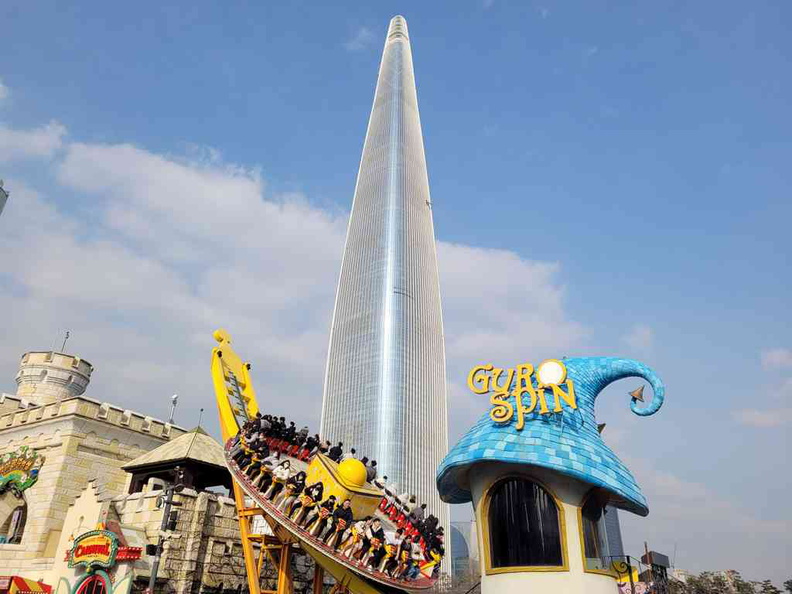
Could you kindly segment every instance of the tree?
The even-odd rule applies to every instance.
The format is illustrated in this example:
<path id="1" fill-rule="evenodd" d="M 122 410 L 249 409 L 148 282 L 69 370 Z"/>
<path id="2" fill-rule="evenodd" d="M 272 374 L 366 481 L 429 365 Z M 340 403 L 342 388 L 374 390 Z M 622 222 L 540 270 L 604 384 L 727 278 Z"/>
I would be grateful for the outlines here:
<path id="1" fill-rule="evenodd" d="M 792 579 L 788 579 L 790 580 L 785 581 L 783 585 L 785 589 L 788 593 L 792 594 Z"/>
<path id="2" fill-rule="evenodd" d="M 721 594 L 730 592 L 731 590 L 727 581 L 724 576 L 710 572 L 704 572 L 696 576 L 692 576 L 687 580 L 685 594 Z"/>
<path id="3" fill-rule="evenodd" d="M 759 588 L 758 592 L 761 594 L 782 594 L 782 591 L 772 584 L 771 580 L 765 580 L 758 584 Z"/>

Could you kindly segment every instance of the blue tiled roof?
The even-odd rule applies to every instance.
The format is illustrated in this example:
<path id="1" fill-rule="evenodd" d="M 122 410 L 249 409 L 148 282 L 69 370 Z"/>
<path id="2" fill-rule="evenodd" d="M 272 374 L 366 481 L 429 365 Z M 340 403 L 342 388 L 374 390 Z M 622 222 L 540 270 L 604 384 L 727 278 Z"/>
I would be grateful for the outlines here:
<path id="1" fill-rule="evenodd" d="M 563 359 L 569 379 L 574 381 L 578 410 L 564 409 L 563 413 L 542 415 L 535 414 L 526 416 L 524 429 L 517 431 L 514 422 L 499 425 L 490 419 L 489 410 L 482 417 L 452 449 L 439 466 L 437 474 L 437 484 L 442 500 L 451 503 L 463 503 L 472 501 L 466 471 L 473 464 L 485 461 L 495 461 L 541 467 L 557 471 L 608 491 L 613 495 L 613 504 L 641 515 L 648 515 L 647 503 L 631 473 L 616 455 L 606 446 L 598 432 L 594 412 L 595 398 L 609 383 L 628 377 L 642 377 L 651 384 L 654 394 L 648 406 L 641 408 L 636 400 L 631 401 L 631 408 L 636 415 L 647 416 L 655 413 L 663 403 L 665 389 L 659 377 L 648 367 L 632 359 L 599 357 Z"/>

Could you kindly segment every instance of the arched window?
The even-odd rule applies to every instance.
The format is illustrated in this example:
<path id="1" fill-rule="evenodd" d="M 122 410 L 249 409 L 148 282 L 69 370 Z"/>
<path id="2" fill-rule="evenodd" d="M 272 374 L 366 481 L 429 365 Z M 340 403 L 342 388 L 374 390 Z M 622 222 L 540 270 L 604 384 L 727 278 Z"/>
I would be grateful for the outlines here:
<path id="1" fill-rule="evenodd" d="M 587 571 L 609 571 L 611 563 L 607 532 L 605 521 L 607 511 L 606 506 L 607 500 L 595 493 L 591 493 L 586 499 L 581 509 L 581 523 L 583 542 L 585 565 Z"/>
<path id="2" fill-rule="evenodd" d="M 77 590 L 77 594 L 106 594 L 107 590 L 107 586 L 104 575 L 101 573 L 97 573 L 88 576 L 84 579 Z"/>
<path id="3" fill-rule="evenodd" d="M 2 542 L 6 542 L 12 544 L 20 544 L 23 535 L 27 517 L 27 506 L 25 502 L 21 502 L 21 504 L 10 513 L 6 520 L 0 528 L 0 537 L 2 537 Z"/>
<path id="4" fill-rule="evenodd" d="M 538 484 L 525 478 L 511 477 L 497 483 L 489 491 L 486 510 L 488 530 L 490 566 L 494 570 L 501 568 L 557 568 L 561 570 L 566 569 L 562 525 L 559 516 L 559 509 L 550 493 Z"/>

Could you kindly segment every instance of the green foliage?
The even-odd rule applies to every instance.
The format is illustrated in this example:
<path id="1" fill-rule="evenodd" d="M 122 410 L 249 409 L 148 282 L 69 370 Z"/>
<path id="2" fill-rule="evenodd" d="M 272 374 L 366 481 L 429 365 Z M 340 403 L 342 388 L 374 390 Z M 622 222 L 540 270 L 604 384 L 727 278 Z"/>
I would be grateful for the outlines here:
<path id="1" fill-rule="evenodd" d="M 696 576 L 691 576 L 684 582 L 673 580 L 670 584 L 669 590 L 670 594 L 782 594 L 781 590 L 774 586 L 770 580 L 765 580 L 761 582 L 749 582 L 743 579 L 739 572 L 731 571 L 722 573 L 704 572 Z M 784 583 L 784 587 L 788 593 L 792 594 L 792 578 Z"/>
<path id="2" fill-rule="evenodd" d="M 759 594 L 782 594 L 781 590 L 772 584 L 770 580 L 765 580 L 758 584 L 758 590 Z"/>

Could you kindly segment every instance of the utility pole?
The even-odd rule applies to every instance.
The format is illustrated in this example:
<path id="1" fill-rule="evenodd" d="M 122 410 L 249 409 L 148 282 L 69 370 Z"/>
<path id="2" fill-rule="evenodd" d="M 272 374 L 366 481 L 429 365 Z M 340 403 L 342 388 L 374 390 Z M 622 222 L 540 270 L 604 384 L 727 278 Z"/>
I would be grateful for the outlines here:
<path id="1" fill-rule="evenodd" d="M 175 493 L 180 493 L 184 488 L 182 481 L 184 471 L 178 466 L 174 469 L 176 477 L 176 484 L 169 483 L 162 494 L 157 498 L 157 507 L 164 505 L 163 514 L 159 534 L 158 542 L 154 551 L 154 558 L 152 562 L 150 578 L 146 594 L 153 594 L 155 587 L 157 575 L 162 554 L 167 531 L 171 531 L 175 529 L 175 518 L 171 519 L 171 507 L 181 507 L 183 503 L 174 501 L 173 497 Z"/>

